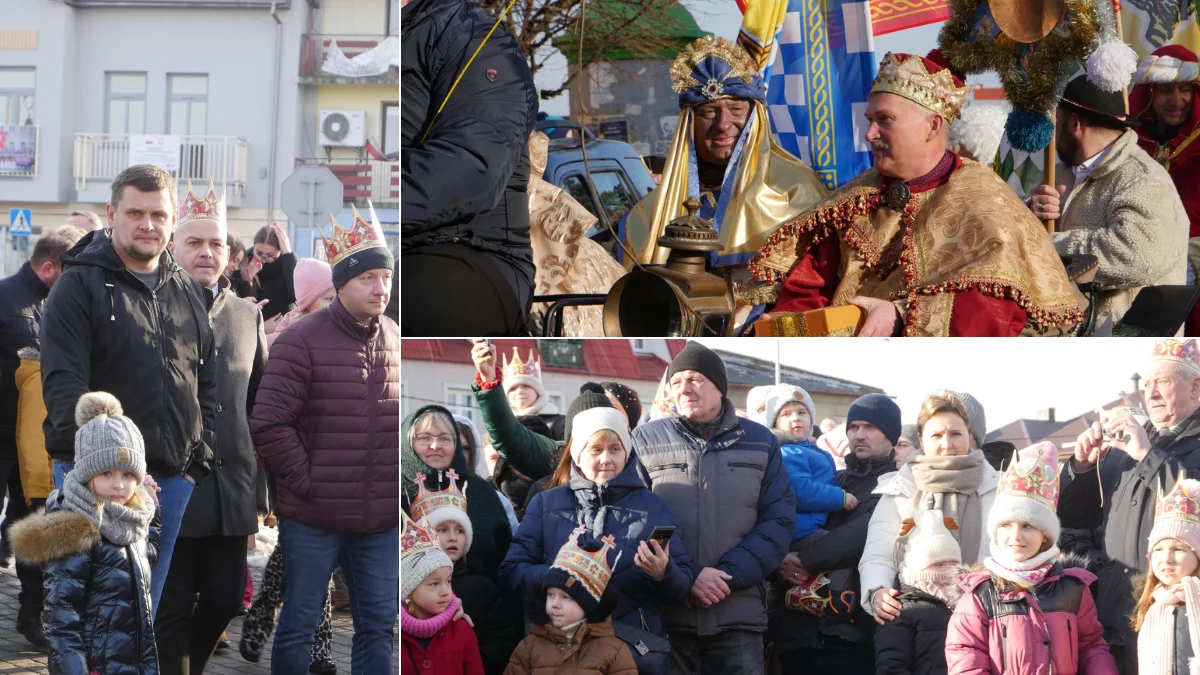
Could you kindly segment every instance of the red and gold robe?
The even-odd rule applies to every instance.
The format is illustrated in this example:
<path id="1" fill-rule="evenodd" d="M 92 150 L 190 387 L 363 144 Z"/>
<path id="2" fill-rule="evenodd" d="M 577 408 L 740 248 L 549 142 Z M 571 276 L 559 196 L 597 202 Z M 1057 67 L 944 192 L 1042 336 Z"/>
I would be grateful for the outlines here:
<path id="1" fill-rule="evenodd" d="M 997 336 L 1068 334 L 1083 318 L 1077 294 L 1043 226 L 1017 196 L 989 167 L 951 155 L 948 170 L 926 182 L 912 181 L 912 196 L 900 212 L 883 205 L 883 179 L 876 168 L 868 171 L 777 230 L 748 266 L 759 286 L 748 290 L 747 299 L 772 302 L 769 312 L 798 312 L 844 304 L 853 296 L 867 296 L 893 301 L 903 321 L 905 336 Z"/>

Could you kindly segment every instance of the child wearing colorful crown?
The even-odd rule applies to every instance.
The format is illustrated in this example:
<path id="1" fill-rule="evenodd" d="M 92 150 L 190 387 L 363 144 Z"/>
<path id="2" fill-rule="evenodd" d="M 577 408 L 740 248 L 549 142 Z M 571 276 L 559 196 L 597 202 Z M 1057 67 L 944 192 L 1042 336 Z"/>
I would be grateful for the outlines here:
<path id="1" fill-rule="evenodd" d="M 947 630 L 946 645 L 947 672 L 951 675 L 989 673 L 1019 675 L 1052 672 L 1061 674 L 1116 675 L 1118 669 L 1105 641 L 1089 586 L 1097 577 L 1061 558 L 1056 543 L 1061 529 L 1056 513 L 1059 491 L 1058 451 L 1053 443 L 1043 442 L 1018 452 L 1001 478 L 996 497 L 987 518 L 991 555 L 958 580 L 966 593 L 956 606 Z"/>
<path id="2" fill-rule="evenodd" d="M 1159 494 L 1153 527 L 1149 539 L 1149 573 L 1145 576 L 1132 620 L 1134 630 L 1138 632 L 1138 675 L 1198 675 L 1200 669 L 1200 575 L 1200 481 L 1181 478 L 1167 495 Z"/>
<path id="3" fill-rule="evenodd" d="M 451 589 L 453 563 L 438 545 L 437 537 L 425 521 L 416 522 L 403 513 L 401 543 L 401 594 L 403 605 L 401 613 L 402 663 L 412 668 L 412 672 L 428 672 L 442 674 L 485 675 L 474 630 L 467 620 L 454 620 L 462 605 Z"/>
<path id="4" fill-rule="evenodd" d="M 899 617 L 880 626 L 875 635 L 876 666 L 879 673 L 921 673 L 929 675 L 945 675 L 947 670 L 945 645 L 947 628 L 955 606 L 963 594 L 954 577 L 967 570 L 963 566 L 960 546 L 949 530 L 943 512 L 931 509 L 922 513 L 908 541 L 899 574 L 901 584 L 898 599 L 902 606 Z"/>
<path id="5" fill-rule="evenodd" d="M 537 416 L 550 426 L 551 438 L 557 441 L 565 440 L 565 425 L 566 419 L 550 401 L 541 380 L 541 359 L 536 359 L 531 349 L 528 359 L 522 360 L 519 354 L 518 348 L 514 346 L 512 359 L 503 358 L 502 375 L 504 392 L 515 416 L 519 418 L 530 416 Z"/>
<path id="6" fill-rule="evenodd" d="M 636 675 L 638 671 L 629 647 L 615 635 L 609 616 L 616 604 L 616 591 L 609 588 L 609 580 L 622 554 L 609 565 L 607 559 L 609 551 L 616 546 L 615 537 L 609 534 L 601 539 L 598 546 L 581 547 L 577 540 L 588 531 L 585 526 L 574 528 L 568 541 L 560 550 L 544 577 L 541 592 L 530 608 L 532 632 L 517 646 L 504 675 L 532 675 L 590 673 L 616 675 Z"/>
<path id="7" fill-rule="evenodd" d="M 433 531 L 440 547 L 453 564 L 451 582 L 465 614 L 472 618 L 485 673 L 489 675 L 499 675 L 504 669 L 523 632 L 523 620 L 517 603 L 500 589 L 496 581 L 466 559 L 473 539 L 473 529 L 467 513 L 466 489 L 459 490 L 457 472 L 452 468 L 447 473 L 450 487 L 440 491 L 428 491 L 425 487 L 425 474 L 417 473 L 414 481 L 418 486 L 418 497 L 411 507 L 412 517 L 426 522 Z"/>

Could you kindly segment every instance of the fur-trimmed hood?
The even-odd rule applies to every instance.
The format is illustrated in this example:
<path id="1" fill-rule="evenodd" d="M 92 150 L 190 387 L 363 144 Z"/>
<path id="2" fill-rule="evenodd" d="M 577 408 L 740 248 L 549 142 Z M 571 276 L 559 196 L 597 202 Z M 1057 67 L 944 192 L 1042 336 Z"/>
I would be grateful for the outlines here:
<path id="1" fill-rule="evenodd" d="M 29 347 L 23 347 L 18 350 L 17 355 L 22 360 L 40 362 L 40 349 Z"/>
<path id="2" fill-rule="evenodd" d="M 39 565 L 85 552 L 101 540 L 100 531 L 85 516 L 63 509 L 54 509 L 31 515 L 14 524 L 10 532 L 11 546 L 17 559 L 30 564 Z"/>

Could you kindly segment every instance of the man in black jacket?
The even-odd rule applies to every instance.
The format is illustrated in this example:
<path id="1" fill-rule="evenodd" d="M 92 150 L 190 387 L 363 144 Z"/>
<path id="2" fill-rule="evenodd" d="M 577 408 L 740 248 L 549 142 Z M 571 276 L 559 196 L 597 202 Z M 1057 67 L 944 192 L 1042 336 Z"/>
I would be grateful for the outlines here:
<path id="1" fill-rule="evenodd" d="M 1103 425 L 1097 422 L 1078 437 L 1074 458 L 1063 467 L 1058 515 L 1064 528 L 1096 531 L 1103 539 L 1103 553 L 1118 564 L 1122 574 L 1111 578 L 1121 589 L 1101 588 L 1098 595 L 1119 598 L 1119 602 L 1098 605 L 1106 639 L 1124 675 L 1136 662 L 1136 638 L 1127 619 L 1133 608 L 1133 592 L 1129 577 L 1146 569 L 1149 534 L 1153 524 L 1157 491 L 1172 488 L 1182 469 L 1191 477 L 1200 472 L 1200 350 L 1195 339 L 1157 341 L 1145 382 L 1145 398 L 1149 420 L 1143 427 L 1132 415 L 1124 414 Z"/>
<path id="2" fill-rule="evenodd" d="M 202 672 L 228 623 L 238 614 L 246 585 L 247 537 L 258 532 L 255 483 L 257 458 L 249 432 L 248 418 L 266 362 L 267 348 L 262 312 L 233 293 L 223 273 L 228 259 L 225 207 L 213 190 L 201 199 L 188 191 L 169 248 L 179 266 L 204 287 L 214 336 L 216 395 L 215 441 L 210 477 L 197 485 L 187 506 L 154 623 L 161 672 L 166 675 Z"/>
<path id="3" fill-rule="evenodd" d="M 148 164 L 126 168 L 114 181 L 107 213 L 111 230 L 91 232 L 62 258 L 64 272 L 47 299 L 43 320 L 42 377 L 47 416 L 44 426 L 47 450 L 54 461 L 55 485 L 59 488 L 74 459 L 75 405 L 83 393 L 100 390 L 114 394 L 146 439 L 147 469 L 162 490 L 158 495 L 162 509 L 161 551 L 151 577 L 152 604 L 156 608 L 165 582 L 180 524 L 195 483 L 209 473 L 211 437 L 216 411 L 213 335 L 207 316 L 206 291 L 180 267 L 165 249 L 177 218 L 175 181 L 166 171 Z"/>
<path id="4" fill-rule="evenodd" d="M 22 265 L 16 274 L 0 281 L 0 501 L 8 491 L 9 500 L 3 525 L 4 557 L 7 557 L 7 539 L 10 526 L 31 512 L 20 479 L 16 438 L 18 392 L 16 386 L 15 374 L 20 362 L 18 351 L 24 348 L 40 349 L 39 328 L 46 296 L 61 274 L 60 257 L 76 242 L 67 237 L 53 234 L 41 238 L 35 245 L 30 260 Z M 41 626 L 42 583 L 40 570 L 17 561 L 17 573 L 21 582 L 20 605 L 16 628 L 34 645 L 47 646 Z M 37 507 L 45 499 L 37 499 L 32 506 Z"/>
<path id="5" fill-rule="evenodd" d="M 401 113 L 401 263 L 403 302 L 402 335 L 513 335 L 522 329 L 532 295 L 534 268 L 530 241 L 527 185 L 530 167 L 527 144 L 537 111 L 536 93 L 529 67 L 513 37 L 501 24 L 467 68 L 467 62 L 497 21 L 480 6 L 465 0 L 411 0 L 402 6 Z M 461 72 L 463 77 L 451 95 L 451 89 Z"/>
<path id="6" fill-rule="evenodd" d="M 874 649 L 870 646 L 875 622 L 861 607 L 856 593 L 859 588 L 858 563 L 865 546 L 869 524 L 881 495 L 873 493 L 880 477 L 896 471 L 894 445 L 901 432 L 901 415 L 898 406 L 886 396 L 875 394 L 860 398 L 851 406 L 847 416 L 847 438 L 851 450 L 846 459 L 847 468 L 838 474 L 837 485 L 858 500 L 853 511 L 840 511 L 830 514 L 822 536 L 813 535 L 795 542 L 775 575 L 785 589 L 798 584 L 810 576 L 824 574 L 831 583 L 820 593 L 831 600 L 820 615 L 798 609 L 779 607 L 772 618 L 772 632 L 784 673 L 832 672 L 868 675 L 874 672 Z"/>

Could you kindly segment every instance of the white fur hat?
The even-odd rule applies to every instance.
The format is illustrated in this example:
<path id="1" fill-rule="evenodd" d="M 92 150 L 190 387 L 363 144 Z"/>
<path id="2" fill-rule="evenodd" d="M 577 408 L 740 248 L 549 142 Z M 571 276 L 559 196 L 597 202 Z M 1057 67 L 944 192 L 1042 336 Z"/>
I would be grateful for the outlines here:
<path id="1" fill-rule="evenodd" d="M 778 415 L 788 403 L 797 402 L 802 403 L 808 410 L 812 424 L 816 423 L 816 414 L 815 406 L 810 396 L 803 388 L 785 383 L 772 386 L 767 393 L 765 403 L 765 408 L 763 424 L 770 428 L 775 427 Z"/>

